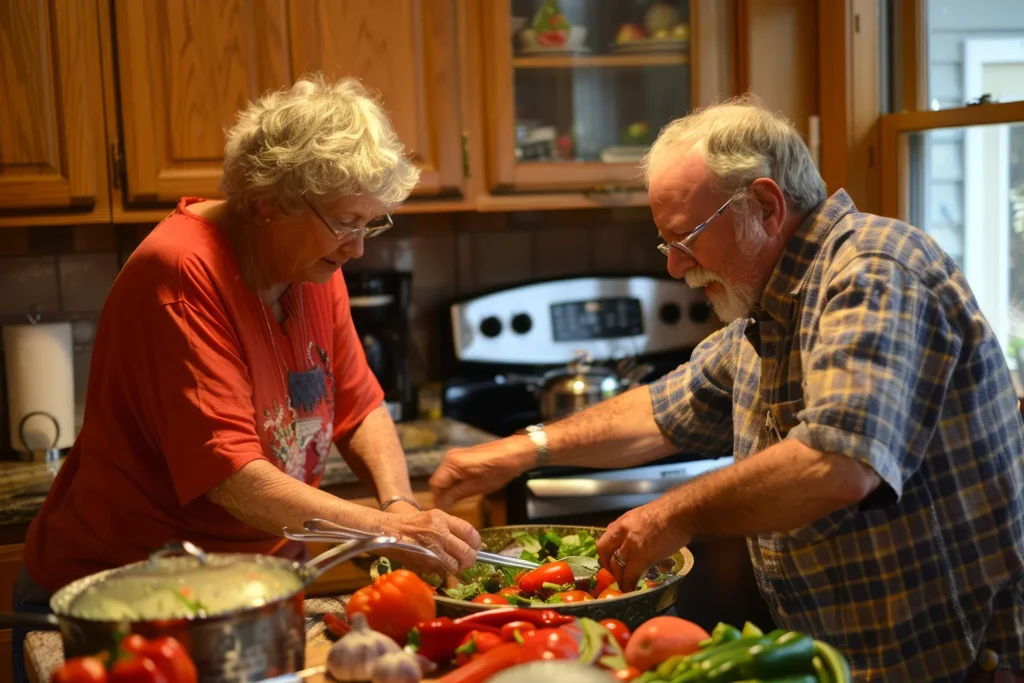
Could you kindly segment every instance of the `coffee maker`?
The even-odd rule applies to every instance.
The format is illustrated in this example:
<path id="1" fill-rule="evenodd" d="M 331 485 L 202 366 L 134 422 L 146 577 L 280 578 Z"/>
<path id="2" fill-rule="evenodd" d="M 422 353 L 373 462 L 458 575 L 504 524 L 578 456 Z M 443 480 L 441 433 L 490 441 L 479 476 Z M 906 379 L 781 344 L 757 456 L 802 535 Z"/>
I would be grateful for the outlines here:
<path id="1" fill-rule="evenodd" d="M 411 273 L 387 270 L 343 272 L 348 290 L 353 323 L 361 341 L 369 365 L 385 392 L 385 402 L 394 421 L 412 420 L 417 416 L 416 399 L 409 372 L 410 337 L 409 332 L 409 309 L 411 297 Z"/>

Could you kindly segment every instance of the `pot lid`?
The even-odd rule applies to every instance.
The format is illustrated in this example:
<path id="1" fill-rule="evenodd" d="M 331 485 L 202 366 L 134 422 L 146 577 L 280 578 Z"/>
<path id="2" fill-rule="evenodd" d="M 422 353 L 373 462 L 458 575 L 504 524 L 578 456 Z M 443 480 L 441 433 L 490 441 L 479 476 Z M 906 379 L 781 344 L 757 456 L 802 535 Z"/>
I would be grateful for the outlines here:
<path id="1" fill-rule="evenodd" d="M 253 554 L 208 554 L 188 541 L 172 544 L 152 554 L 148 560 L 105 574 L 80 592 L 68 605 L 67 612 L 72 617 L 104 621 L 121 620 L 140 621 L 184 618 L 188 619 L 208 617 L 260 606 L 282 599 L 301 590 L 305 584 L 299 572 L 300 566 L 279 558 Z"/>

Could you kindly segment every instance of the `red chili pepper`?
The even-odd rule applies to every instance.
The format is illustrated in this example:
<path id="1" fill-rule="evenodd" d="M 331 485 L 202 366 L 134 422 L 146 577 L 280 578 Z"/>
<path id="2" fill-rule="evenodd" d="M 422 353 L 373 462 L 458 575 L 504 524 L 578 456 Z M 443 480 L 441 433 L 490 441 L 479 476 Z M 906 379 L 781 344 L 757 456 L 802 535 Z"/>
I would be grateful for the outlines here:
<path id="1" fill-rule="evenodd" d="M 561 586 L 574 583 L 575 579 L 570 565 L 564 561 L 560 561 L 543 565 L 531 571 L 522 578 L 518 585 L 524 592 L 535 593 L 541 591 L 545 583 Z"/>
<path id="2" fill-rule="evenodd" d="M 413 646 L 418 654 L 438 664 L 449 664 L 462 641 L 469 632 L 476 631 L 498 634 L 497 628 L 481 623 L 467 623 L 453 622 L 449 617 L 441 617 L 436 619 L 420 623 L 410 633 L 408 637 L 409 644 Z"/>
<path id="3" fill-rule="evenodd" d="M 517 643 L 504 643 L 485 654 L 439 679 L 437 683 L 482 683 L 499 671 L 509 668 L 523 662 L 523 647 Z"/>
<path id="4" fill-rule="evenodd" d="M 500 645 L 504 642 L 500 635 L 485 631 L 474 630 L 467 634 L 455 652 L 456 656 L 455 666 L 462 666 Z"/>
<path id="5" fill-rule="evenodd" d="M 574 617 L 561 614 L 553 610 L 548 609 L 542 610 L 530 608 L 512 608 L 508 609 L 495 609 L 478 612 L 455 620 L 456 624 L 484 624 L 494 627 L 499 628 L 505 624 L 514 621 L 526 621 L 537 626 L 559 626 L 574 621 Z"/>
<path id="6" fill-rule="evenodd" d="M 337 638 L 341 638 L 351 630 L 351 626 L 347 621 L 343 620 L 336 615 L 331 613 L 325 613 L 322 617 L 323 624 L 330 634 Z"/>
<path id="7" fill-rule="evenodd" d="M 594 598 L 599 597 L 604 590 L 610 588 L 619 588 L 615 578 L 608 570 L 601 568 L 595 576 L 593 586 L 589 591 Z"/>
<path id="8" fill-rule="evenodd" d="M 514 621 L 506 624 L 501 627 L 500 634 L 504 640 L 509 642 L 514 641 L 520 642 L 531 634 L 535 632 L 536 628 L 534 624 L 524 621 Z"/>

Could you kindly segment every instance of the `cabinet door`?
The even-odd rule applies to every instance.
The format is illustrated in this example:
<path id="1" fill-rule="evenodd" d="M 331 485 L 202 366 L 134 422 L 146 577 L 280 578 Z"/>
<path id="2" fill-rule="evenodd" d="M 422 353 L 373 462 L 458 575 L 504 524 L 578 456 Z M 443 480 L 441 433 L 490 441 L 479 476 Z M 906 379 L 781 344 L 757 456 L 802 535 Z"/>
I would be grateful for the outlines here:
<path id="1" fill-rule="evenodd" d="M 496 191 L 583 190 L 641 187 L 642 181 L 639 164 L 645 151 L 664 124 L 691 111 L 698 91 L 694 63 L 699 57 L 691 27 L 697 23 L 696 0 L 668 0 L 656 3 L 626 2 L 619 0 L 491 0 L 484 5 L 485 32 L 491 48 L 484 53 L 491 140 L 491 182 Z"/>
<path id="2" fill-rule="evenodd" d="M 462 127 L 459 103 L 455 0 L 290 0 L 290 15 L 292 60 L 296 77 L 304 72 L 322 70 L 328 77 L 357 76 L 372 90 L 379 92 L 399 137 L 421 170 L 421 181 L 414 194 L 422 196 L 459 194 L 463 181 L 462 158 Z"/>
<path id="3" fill-rule="evenodd" d="M 109 208 L 106 137 L 104 127 L 97 0 L 5 0 L 0 3 L 0 211 L 53 210 L 99 211 Z"/>
<path id="4" fill-rule="evenodd" d="M 114 0 L 121 112 L 124 141 L 127 203 L 136 205 L 172 203 L 186 195 L 217 196 L 222 165 L 225 129 L 234 123 L 236 113 L 265 92 L 290 84 L 287 38 L 287 0 Z"/>

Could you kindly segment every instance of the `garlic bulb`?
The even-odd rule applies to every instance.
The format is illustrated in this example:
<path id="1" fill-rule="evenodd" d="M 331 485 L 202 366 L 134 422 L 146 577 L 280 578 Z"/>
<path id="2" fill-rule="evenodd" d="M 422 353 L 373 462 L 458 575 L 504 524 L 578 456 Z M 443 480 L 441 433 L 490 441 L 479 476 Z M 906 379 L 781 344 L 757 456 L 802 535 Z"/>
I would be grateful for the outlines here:
<path id="1" fill-rule="evenodd" d="M 421 680 L 424 673 L 429 673 L 437 667 L 433 662 L 413 653 L 404 651 L 389 653 L 378 658 L 372 669 L 372 683 L 417 683 Z"/>
<path id="2" fill-rule="evenodd" d="M 369 626 L 364 615 L 356 612 L 351 619 L 352 630 L 333 645 L 327 657 L 326 667 L 331 676 L 338 681 L 365 681 L 370 680 L 374 664 L 381 656 L 401 650 L 400 646 L 388 636 L 372 630 Z"/>

